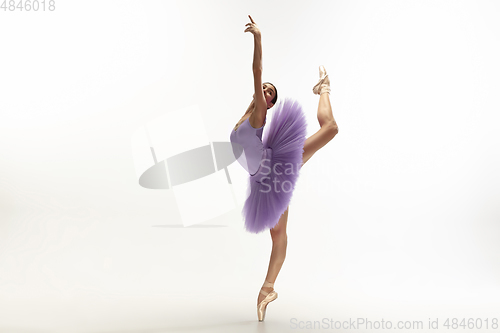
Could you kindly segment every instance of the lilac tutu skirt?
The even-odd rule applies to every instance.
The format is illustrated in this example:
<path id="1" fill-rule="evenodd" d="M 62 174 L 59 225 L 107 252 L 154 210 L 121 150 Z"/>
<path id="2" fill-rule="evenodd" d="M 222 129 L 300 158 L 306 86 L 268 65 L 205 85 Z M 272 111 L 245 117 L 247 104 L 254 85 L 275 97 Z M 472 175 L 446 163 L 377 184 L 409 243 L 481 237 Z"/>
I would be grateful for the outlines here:
<path id="1" fill-rule="evenodd" d="M 299 175 L 302 162 L 303 149 L 306 138 L 306 131 L 307 125 L 302 107 L 296 100 L 285 98 L 273 107 L 272 121 L 265 129 L 262 142 L 264 150 L 260 168 L 254 175 L 250 175 L 248 180 L 247 197 L 242 212 L 245 222 L 245 228 L 248 232 L 257 233 L 270 229 L 276 226 L 281 216 L 287 208 L 291 200 Z"/>

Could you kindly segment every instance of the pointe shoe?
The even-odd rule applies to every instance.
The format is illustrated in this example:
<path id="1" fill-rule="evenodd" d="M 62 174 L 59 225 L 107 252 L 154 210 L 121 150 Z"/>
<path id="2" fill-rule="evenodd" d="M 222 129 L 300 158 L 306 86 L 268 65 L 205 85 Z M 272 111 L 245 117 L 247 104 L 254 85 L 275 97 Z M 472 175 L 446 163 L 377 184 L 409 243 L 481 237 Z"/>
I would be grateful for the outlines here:
<path id="1" fill-rule="evenodd" d="M 259 322 L 262 322 L 264 320 L 267 306 L 270 302 L 274 301 L 278 296 L 278 295 L 274 290 L 270 292 L 267 292 L 261 289 L 260 293 L 266 296 L 257 306 L 257 310 L 258 318 Z M 265 282 L 262 287 L 273 287 L 275 283 L 271 283 L 266 281 Z"/>
<path id="2" fill-rule="evenodd" d="M 330 83 L 328 75 L 324 66 L 320 66 L 319 69 L 320 79 L 317 84 L 313 87 L 313 93 L 319 95 L 326 92 L 326 93 L 330 93 Z"/>

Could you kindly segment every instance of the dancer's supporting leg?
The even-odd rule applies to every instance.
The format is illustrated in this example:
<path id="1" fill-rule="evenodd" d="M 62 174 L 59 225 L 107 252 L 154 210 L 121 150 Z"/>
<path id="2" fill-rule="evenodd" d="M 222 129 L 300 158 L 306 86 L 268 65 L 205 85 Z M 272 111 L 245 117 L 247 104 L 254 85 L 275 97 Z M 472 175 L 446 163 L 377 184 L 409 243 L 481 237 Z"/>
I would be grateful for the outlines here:
<path id="1" fill-rule="evenodd" d="M 317 117 L 321 128 L 306 140 L 304 145 L 304 149 L 302 166 L 311 158 L 313 154 L 333 139 L 338 132 L 338 126 L 333 116 L 332 109 L 329 97 L 330 95 L 327 89 L 321 91 L 317 113 Z"/>
<path id="2" fill-rule="evenodd" d="M 327 79 L 321 87 L 320 96 L 317 114 L 318 120 L 321 128 L 314 134 L 305 140 L 302 166 L 307 162 L 314 153 L 333 139 L 338 132 L 338 126 L 333 116 L 332 109 L 329 97 L 329 80 Z M 270 261 L 266 277 L 266 281 L 274 283 L 281 268 L 286 256 L 287 238 L 286 229 L 289 206 L 281 216 L 277 225 L 270 231 L 273 243 Z M 265 296 L 259 293 L 257 305 L 263 300 Z M 269 292 L 274 289 L 271 287 L 262 287 L 263 290 Z"/>
<path id="3" fill-rule="evenodd" d="M 272 247 L 272 251 L 269 264 L 268 271 L 266 277 L 266 281 L 274 283 L 281 268 L 284 262 L 286 254 L 287 240 L 286 228 L 287 224 L 289 206 L 287 208 L 280 218 L 277 225 L 273 228 L 270 231 L 273 243 Z M 260 293 L 256 304 L 259 304 L 263 300 L 265 296 Z M 273 287 L 263 287 L 262 289 L 267 292 L 273 291 Z"/>

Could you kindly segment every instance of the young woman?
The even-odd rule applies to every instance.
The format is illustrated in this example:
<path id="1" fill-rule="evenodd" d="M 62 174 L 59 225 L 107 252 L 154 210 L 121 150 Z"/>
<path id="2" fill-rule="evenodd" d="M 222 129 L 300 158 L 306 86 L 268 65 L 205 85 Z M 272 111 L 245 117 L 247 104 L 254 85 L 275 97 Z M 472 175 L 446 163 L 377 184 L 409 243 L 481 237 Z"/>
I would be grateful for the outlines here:
<path id="1" fill-rule="evenodd" d="M 262 57 L 261 32 L 249 14 L 250 22 L 244 32 L 251 32 L 254 36 L 254 51 L 253 68 L 255 93 L 248 109 L 233 130 L 230 136 L 235 157 L 249 173 L 249 194 L 243 209 L 246 231 L 256 233 L 269 229 L 273 244 L 268 271 L 257 300 L 258 321 L 264 321 L 267 304 L 277 298 L 277 294 L 273 289 L 275 281 L 285 259 L 287 243 L 286 227 L 287 223 L 289 203 L 301 168 L 312 156 L 317 151 L 333 139 L 338 132 L 338 127 L 333 116 L 329 98 L 330 86 L 328 75 L 323 65 L 319 67 L 320 80 L 313 88 L 313 93 L 320 95 L 317 113 L 320 129 L 314 134 L 306 139 L 306 122 L 301 106 L 295 101 L 285 98 L 283 102 L 277 103 L 277 88 L 271 83 L 262 83 Z M 270 127 L 262 138 L 263 128 L 266 123 L 267 109 L 275 107 Z"/>

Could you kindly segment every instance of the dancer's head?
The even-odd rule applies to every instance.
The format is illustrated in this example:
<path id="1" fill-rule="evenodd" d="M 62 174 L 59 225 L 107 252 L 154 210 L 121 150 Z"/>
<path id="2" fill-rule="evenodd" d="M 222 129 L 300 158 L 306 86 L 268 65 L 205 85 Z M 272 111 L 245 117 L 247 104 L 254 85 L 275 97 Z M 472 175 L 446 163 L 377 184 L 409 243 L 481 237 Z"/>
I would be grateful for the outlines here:
<path id="1" fill-rule="evenodd" d="M 264 94 L 266 101 L 267 107 L 268 109 L 272 107 L 276 103 L 278 95 L 277 89 L 276 88 L 273 84 L 269 82 L 264 82 L 263 85 Z"/>
<path id="2" fill-rule="evenodd" d="M 267 105 L 267 109 L 273 107 L 277 100 L 278 95 L 276 87 L 271 83 L 270 82 L 267 82 L 263 83 L 263 91 L 265 99 Z M 253 96 L 255 100 L 255 93 Z"/>

